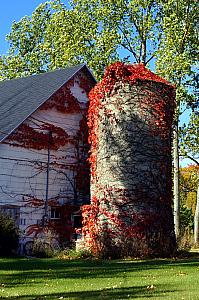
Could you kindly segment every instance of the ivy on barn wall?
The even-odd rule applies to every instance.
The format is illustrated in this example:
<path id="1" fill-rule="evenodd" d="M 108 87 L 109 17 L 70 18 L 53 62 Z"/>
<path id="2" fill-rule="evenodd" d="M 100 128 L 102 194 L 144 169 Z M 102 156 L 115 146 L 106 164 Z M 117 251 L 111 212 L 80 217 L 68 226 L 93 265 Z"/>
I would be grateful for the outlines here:
<path id="1" fill-rule="evenodd" d="M 174 111 L 175 88 L 169 83 L 145 68 L 144 64 L 128 65 L 118 62 L 108 67 L 101 82 L 97 84 L 89 94 L 90 104 L 88 117 L 89 135 L 89 141 L 91 145 L 91 151 L 89 159 L 91 164 L 91 192 L 92 196 L 91 205 L 82 206 L 83 220 L 83 234 L 86 246 L 97 256 L 109 257 L 145 255 L 166 256 L 172 253 L 175 249 L 175 240 L 171 205 L 172 197 L 171 167 L 171 130 Z"/>
<path id="2" fill-rule="evenodd" d="M 54 202 L 53 207 L 57 206 L 58 210 L 60 214 L 60 219 L 58 220 L 49 219 L 45 227 L 44 227 L 39 224 L 33 224 L 27 227 L 26 232 L 27 236 L 34 235 L 32 236 L 36 237 L 40 234 L 47 233 L 50 231 L 54 233 L 58 234 L 58 240 L 61 245 L 71 241 L 71 238 L 75 232 L 75 229 L 72 222 L 71 215 L 79 210 L 79 206 L 70 204 L 66 204 L 61 206 Z M 48 206 L 51 206 L 50 202 Z"/>
<path id="3" fill-rule="evenodd" d="M 88 94 L 92 87 L 90 82 L 84 74 L 78 74 L 68 82 L 46 101 L 39 109 L 41 111 L 49 111 L 54 110 L 65 115 L 79 114 L 81 117 L 76 133 L 72 135 L 68 133 L 60 126 L 43 121 L 30 117 L 28 122 L 22 123 L 18 128 L 4 143 L 8 144 L 14 147 L 20 147 L 35 151 L 47 151 L 49 148 L 51 155 L 50 168 L 65 175 L 72 187 L 74 192 L 70 201 L 66 198 L 66 204 L 60 206 L 59 201 L 59 196 L 48 199 L 48 207 L 55 207 L 59 210 L 60 216 L 60 220 L 48 220 L 47 227 L 56 231 L 59 235 L 61 241 L 65 239 L 70 241 L 74 229 L 72 225 L 71 214 L 79 209 L 79 205 L 77 199 L 79 193 L 83 197 L 88 198 L 90 191 L 90 186 L 89 163 L 87 159 L 88 153 L 88 137 L 87 118 L 88 104 L 84 103 L 80 103 L 70 90 L 77 84 L 82 89 L 82 93 Z M 56 155 L 56 151 L 68 144 L 73 146 L 74 150 L 72 159 L 73 163 L 66 164 L 60 163 Z M 45 204 L 45 200 L 33 196 L 28 194 L 22 194 L 23 207 L 42 208 Z M 41 224 L 31 224 L 26 231 L 26 235 L 38 235 L 43 229 L 42 221 Z M 35 160 L 34 167 L 39 172 L 46 172 L 47 165 Z M 73 175 L 72 179 L 67 176 L 67 171 L 71 171 Z M 60 196 L 63 200 L 64 195 Z"/>

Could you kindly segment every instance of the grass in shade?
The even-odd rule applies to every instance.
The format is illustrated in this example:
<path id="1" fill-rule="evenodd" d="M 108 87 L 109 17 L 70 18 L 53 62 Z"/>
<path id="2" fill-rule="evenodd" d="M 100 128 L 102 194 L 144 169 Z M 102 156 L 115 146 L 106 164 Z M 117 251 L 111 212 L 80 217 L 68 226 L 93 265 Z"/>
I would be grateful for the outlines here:
<path id="1" fill-rule="evenodd" d="M 0 299 L 21 299 L 28 300 L 32 299 L 39 300 L 44 299 L 48 300 L 59 299 L 77 299 L 81 300 L 98 299 L 142 299 L 195 300 L 199 300 L 199 256 L 192 254 L 190 258 L 176 259 L 134 260 L 116 260 L 112 261 L 98 260 L 64 260 L 54 259 L 0 258 Z"/>

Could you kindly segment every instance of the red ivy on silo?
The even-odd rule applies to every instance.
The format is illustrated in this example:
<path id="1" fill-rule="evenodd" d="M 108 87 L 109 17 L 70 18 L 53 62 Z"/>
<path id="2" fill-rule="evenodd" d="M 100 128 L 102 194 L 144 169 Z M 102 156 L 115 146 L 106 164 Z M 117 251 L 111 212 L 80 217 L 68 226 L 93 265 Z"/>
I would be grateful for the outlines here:
<path id="1" fill-rule="evenodd" d="M 109 196 L 110 190 L 105 190 L 101 191 L 102 188 L 99 186 L 96 171 L 97 153 L 99 140 L 98 133 L 99 111 L 104 105 L 103 100 L 108 96 L 114 96 L 117 92 L 117 81 L 124 84 L 127 83 L 131 85 L 138 85 L 143 82 L 150 87 L 154 82 L 161 83 L 159 94 L 166 94 L 166 101 L 162 99 L 157 102 L 150 96 L 150 91 L 143 99 L 140 105 L 144 108 L 152 107 L 154 116 L 153 121 L 150 120 L 151 135 L 155 136 L 158 135 L 165 139 L 170 135 L 170 131 L 174 110 L 175 87 L 169 83 L 169 82 L 153 73 L 142 64 L 132 65 L 127 65 L 120 62 L 116 62 L 108 67 L 101 82 L 94 87 L 89 94 L 90 104 L 88 113 L 89 141 L 91 147 L 89 159 L 91 166 L 91 180 L 94 185 L 95 183 L 95 190 L 92 196 L 91 205 L 82 206 L 83 224 L 83 234 L 86 244 L 94 254 L 99 255 L 103 246 L 100 242 L 100 236 L 102 236 L 99 219 L 101 215 L 106 215 L 115 227 L 119 228 L 118 233 L 119 235 L 124 229 L 129 237 L 136 235 L 137 238 L 143 238 L 143 233 L 144 229 L 154 222 L 155 215 L 148 217 L 133 216 L 135 223 L 137 227 L 128 226 L 122 221 L 125 216 L 112 212 L 104 211 L 102 203 L 99 206 L 99 200 L 97 197 L 97 192 L 104 192 L 104 199 L 100 201 L 106 203 L 112 200 Z M 123 188 L 120 193 L 118 190 L 117 193 L 121 199 L 121 201 L 125 201 L 125 191 Z M 104 229 L 110 236 L 116 233 L 108 227 Z M 114 119 L 114 115 L 111 115 L 111 112 L 107 111 L 105 112 L 108 116 Z M 140 192 L 144 198 L 144 192 L 140 191 Z M 166 199 L 160 199 L 163 202 L 168 200 Z M 165 165 L 162 165 L 162 169 L 164 169 Z M 172 199 L 169 195 L 167 199 Z M 118 109 L 122 110 L 122 107 Z"/>

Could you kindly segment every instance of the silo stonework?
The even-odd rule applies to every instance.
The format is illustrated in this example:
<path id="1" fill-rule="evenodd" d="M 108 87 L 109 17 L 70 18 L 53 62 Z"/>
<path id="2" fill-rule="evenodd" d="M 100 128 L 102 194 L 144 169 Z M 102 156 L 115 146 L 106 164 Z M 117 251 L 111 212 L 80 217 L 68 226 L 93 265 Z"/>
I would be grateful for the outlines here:
<path id="1" fill-rule="evenodd" d="M 142 65 L 126 65 L 122 63 L 116 63 L 108 67 L 101 82 L 90 92 L 89 124 L 90 132 L 89 137 L 91 145 L 90 161 L 91 165 L 91 205 L 82 207 L 83 215 L 83 234 L 86 246 L 97 256 L 106 257 L 145 256 L 168 256 L 174 253 L 176 245 L 175 240 L 172 210 L 172 191 L 171 132 L 174 109 L 175 89 L 170 83 L 151 72 Z"/>

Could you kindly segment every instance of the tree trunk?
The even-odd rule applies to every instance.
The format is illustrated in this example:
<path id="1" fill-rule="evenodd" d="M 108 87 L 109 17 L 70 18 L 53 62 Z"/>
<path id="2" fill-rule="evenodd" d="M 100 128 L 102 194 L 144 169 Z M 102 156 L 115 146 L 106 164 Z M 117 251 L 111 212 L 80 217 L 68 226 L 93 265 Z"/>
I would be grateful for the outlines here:
<path id="1" fill-rule="evenodd" d="M 141 48 L 141 61 L 145 66 L 146 64 L 146 37 L 144 32 L 143 34 Z"/>
<path id="2" fill-rule="evenodd" d="M 197 196 L 197 200 L 195 213 L 194 220 L 194 239 L 195 245 L 198 245 L 199 243 L 199 181 L 198 183 Z"/>
<path id="3" fill-rule="evenodd" d="M 173 139 L 173 152 L 174 170 L 174 181 L 173 185 L 174 197 L 174 221 L 175 229 L 176 239 L 178 239 L 180 234 L 180 203 L 179 184 L 179 157 L 178 138 L 178 122 L 177 120 L 175 126 L 174 124 Z"/>

